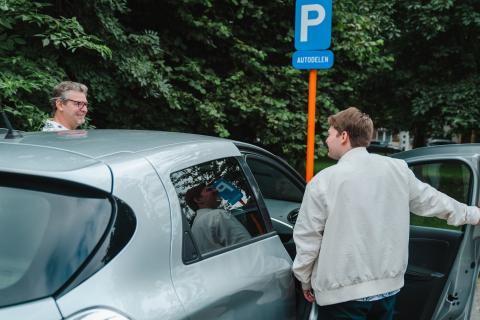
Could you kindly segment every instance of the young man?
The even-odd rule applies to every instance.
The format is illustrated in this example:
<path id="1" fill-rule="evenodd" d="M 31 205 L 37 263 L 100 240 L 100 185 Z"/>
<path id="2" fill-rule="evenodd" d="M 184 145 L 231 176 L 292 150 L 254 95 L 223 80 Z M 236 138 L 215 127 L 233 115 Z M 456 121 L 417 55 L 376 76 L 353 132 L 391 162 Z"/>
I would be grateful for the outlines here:
<path id="1" fill-rule="evenodd" d="M 53 95 L 52 102 L 54 114 L 53 118 L 46 121 L 42 130 L 43 131 L 52 131 L 73 130 L 77 128 L 85 122 L 85 117 L 88 111 L 87 93 L 88 89 L 84 84 L 68 81 L 63 81 L 53 88 Z"/>
<path id="2" fill-rule="evenodd" d="M 293 234 L 297 251 L 292 270 L 303 287 L 305 299 L 319 305 L 319 319 L 392 319 L 396 293 L 403 287 L 408 260 L 409 226 L 409 213 L 445 219 L 450 225 L 477 224 L 480 218 L 480 209 L 460 203 L 417 179 L 404 161 L 369 153 L 366 149 L 373 135 L 373 121 L 353 106 L 330 117 L 327 143 L 329 157 L 340 161 L 336 164 L 318 173 L 307 186 Z"/>

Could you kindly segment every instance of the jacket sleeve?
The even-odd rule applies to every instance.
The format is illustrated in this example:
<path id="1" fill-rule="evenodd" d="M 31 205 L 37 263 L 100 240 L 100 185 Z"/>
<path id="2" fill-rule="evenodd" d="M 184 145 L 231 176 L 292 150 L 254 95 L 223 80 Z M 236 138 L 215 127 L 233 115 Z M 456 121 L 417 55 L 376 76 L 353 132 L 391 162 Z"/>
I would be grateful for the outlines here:
<path id="1" fill-rule="evenodd" d="M 449 225 L 459 226 L 465 224 L 478 224 L 480 217 L 480 208 L 473 206 L 469 206 L 459 202 L 454 199 L 417 179 L 412 171 L 408 168 L 409 190 L 409 203 L 411 212 L 418 215 L 428 217 L 437 217 L 446 220 Z"/>
<path id="2" fill-rule="evenodd" d="M 293 236 L 296 247 L 296 256 L 293 265 L 293 272 L 297 279 L 301 282 L 303 290 L 311 289 L 311 277 L 313 268 L 315 263 L 318 258 L 323 236 L 323 233 L 327 215 L 326 206 L 322 192 L 312 182 L 307 186 L 294 229 Z"/>

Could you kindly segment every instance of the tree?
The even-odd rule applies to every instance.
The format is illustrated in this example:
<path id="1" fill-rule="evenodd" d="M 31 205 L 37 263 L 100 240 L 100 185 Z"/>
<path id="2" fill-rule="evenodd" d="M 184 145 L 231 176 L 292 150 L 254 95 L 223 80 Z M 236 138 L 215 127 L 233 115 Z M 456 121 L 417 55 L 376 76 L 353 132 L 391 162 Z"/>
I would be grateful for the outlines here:
<path id="1" fill-rule="evenodd" d="M 28 130 L 37 130 L 48 109 L 47 103 L 52 86 L 63 79 L 72 79 L 89 85 L 89 93 L 91 125 L 101 128 L 157 129 L 210 134 L 259 144 L 276 153 L 282 154 L 298 167 L 303 163 L 306 137 L 307 73 L 291 68 L 293 49 L 294 0 L 276 0 L 265 3 L 251 0 L 166 0 L 161 3 L 151 0 L 99 0 L 92 2 L 76 2 L 64 0 L 48 2 L 17 0 L 7 0 L 2 8 L 2 28 L 0 34 L 11 40 L 11 46 L 2 49 L 1 75 L 0 86 L 10 89 L 1 93 L 9 112 L 14 115 L 17 127 Z M 385 0 L 359 2 L 344 0 L 334 2 L 332 46 L 336 62 L 334 68 L 319 73 L 317 104 L 318 112 L 318 147 L 324 152 L 322 141 L 327 116 L 349 104 L 361 102 L 366 82 L 380 73 L 392 70 L 393 54 L 385 50 L 385 42 L 395 38 L 397 33 L 391 16 L 392 4 Z"/>
<path id="2" fill-rule="evenodd" d="M 388 49 L 395 55 L 395 65 L 393 73 L 379 74 L 378 78 L 369 80 L 369 85 L 377 94 L 371 95 L 365 94 L 372 109 L 378 107 L 384 116 L 382 120 L 390 127 L 410 129 L 416 133 L 416 146 L 422 145 L 427 136 L 444 136 L 444 128 L 449 127 L 455 132 L 467 132 L 477 129 L 480 105 L 476 97 L 479 93 L 478 85 L 480 80 L 479 76 L 480 46 L 478 40 L 480 29 L 480 2 L 471 0 L 458 2 L 451 0 L 437 0 L 427 1 L 411 0 L 406 2 L 399 1 L 395 2 L 395 23 L 399 28 L 401 37 L 387 44 Z"/>
<path id="3" fill-rule="evenodd" d="M 48 104 L 52 87 L 61 80 L 68 77 L 67 71 L 62 66 L 63 57 L 72 56 L 84 50 L 90 56 L 99 56 L 107 60 L 111 55 L 111 51 L 95 36 L 86 34 L 83 28 L 76 18 L 54 17 L 45 13 L 50 8 L 49 4 L 40 2 L 33 2 L 26 0 L 5 0 L 0 2 L 0 96 L 3 105 L 7 112 L 14 116 L 14 123 L 17 128 L 27 130 L 35 130 L 40 127 L 50 108 Z M 69 76 L 75 80 L 75 73 Z"/>

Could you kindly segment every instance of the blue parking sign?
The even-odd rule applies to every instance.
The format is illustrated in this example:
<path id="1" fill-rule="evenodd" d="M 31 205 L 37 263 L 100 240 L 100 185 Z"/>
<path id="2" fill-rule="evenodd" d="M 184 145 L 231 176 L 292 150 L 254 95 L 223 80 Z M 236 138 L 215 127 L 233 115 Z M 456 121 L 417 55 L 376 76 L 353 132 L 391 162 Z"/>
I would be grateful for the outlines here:
<path id="1" fill-rule="evenodd" d="M 323 50 L 329 48 L 331 43 L 332 15 L 332 0 L 296 0 L 295 17 L 295 48 L 300 51 L 304 51 Z"/>
<path id="2" fill-rule="evenodd" d="M 241 191 L 237 188 L 230 182 L 222 178 L 221 178 L 217 180 L 215 180 L 212 184 L 212 185 L 217 191 L 220 197 L 226 200 L 231 205 L 233 205 L 242 199 L 243 195 Z"/>

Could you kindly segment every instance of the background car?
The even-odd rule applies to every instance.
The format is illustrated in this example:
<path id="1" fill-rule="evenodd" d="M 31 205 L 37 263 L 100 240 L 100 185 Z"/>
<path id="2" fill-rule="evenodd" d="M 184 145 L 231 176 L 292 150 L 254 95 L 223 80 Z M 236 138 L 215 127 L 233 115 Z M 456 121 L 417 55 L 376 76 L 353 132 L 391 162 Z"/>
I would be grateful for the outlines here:
<path id="1" fill-rule="evenodd" d="M 384 155 L 390 155 L 394 153 L 401 152 L 402 150 L 385 142 L 380 141 L 376 140 L 372 140 L 367 148 L 367 149 L 370 153 L 374 153 Z"/>
<path id="2" fill-rule="evenodd" d="M 427 140 L 427 144 L 425 145 L 430 146 L 442 145 L 449 144 L 454 144 L 456 143 L 449 139 L 447 139 L 432 138 Z"/>

